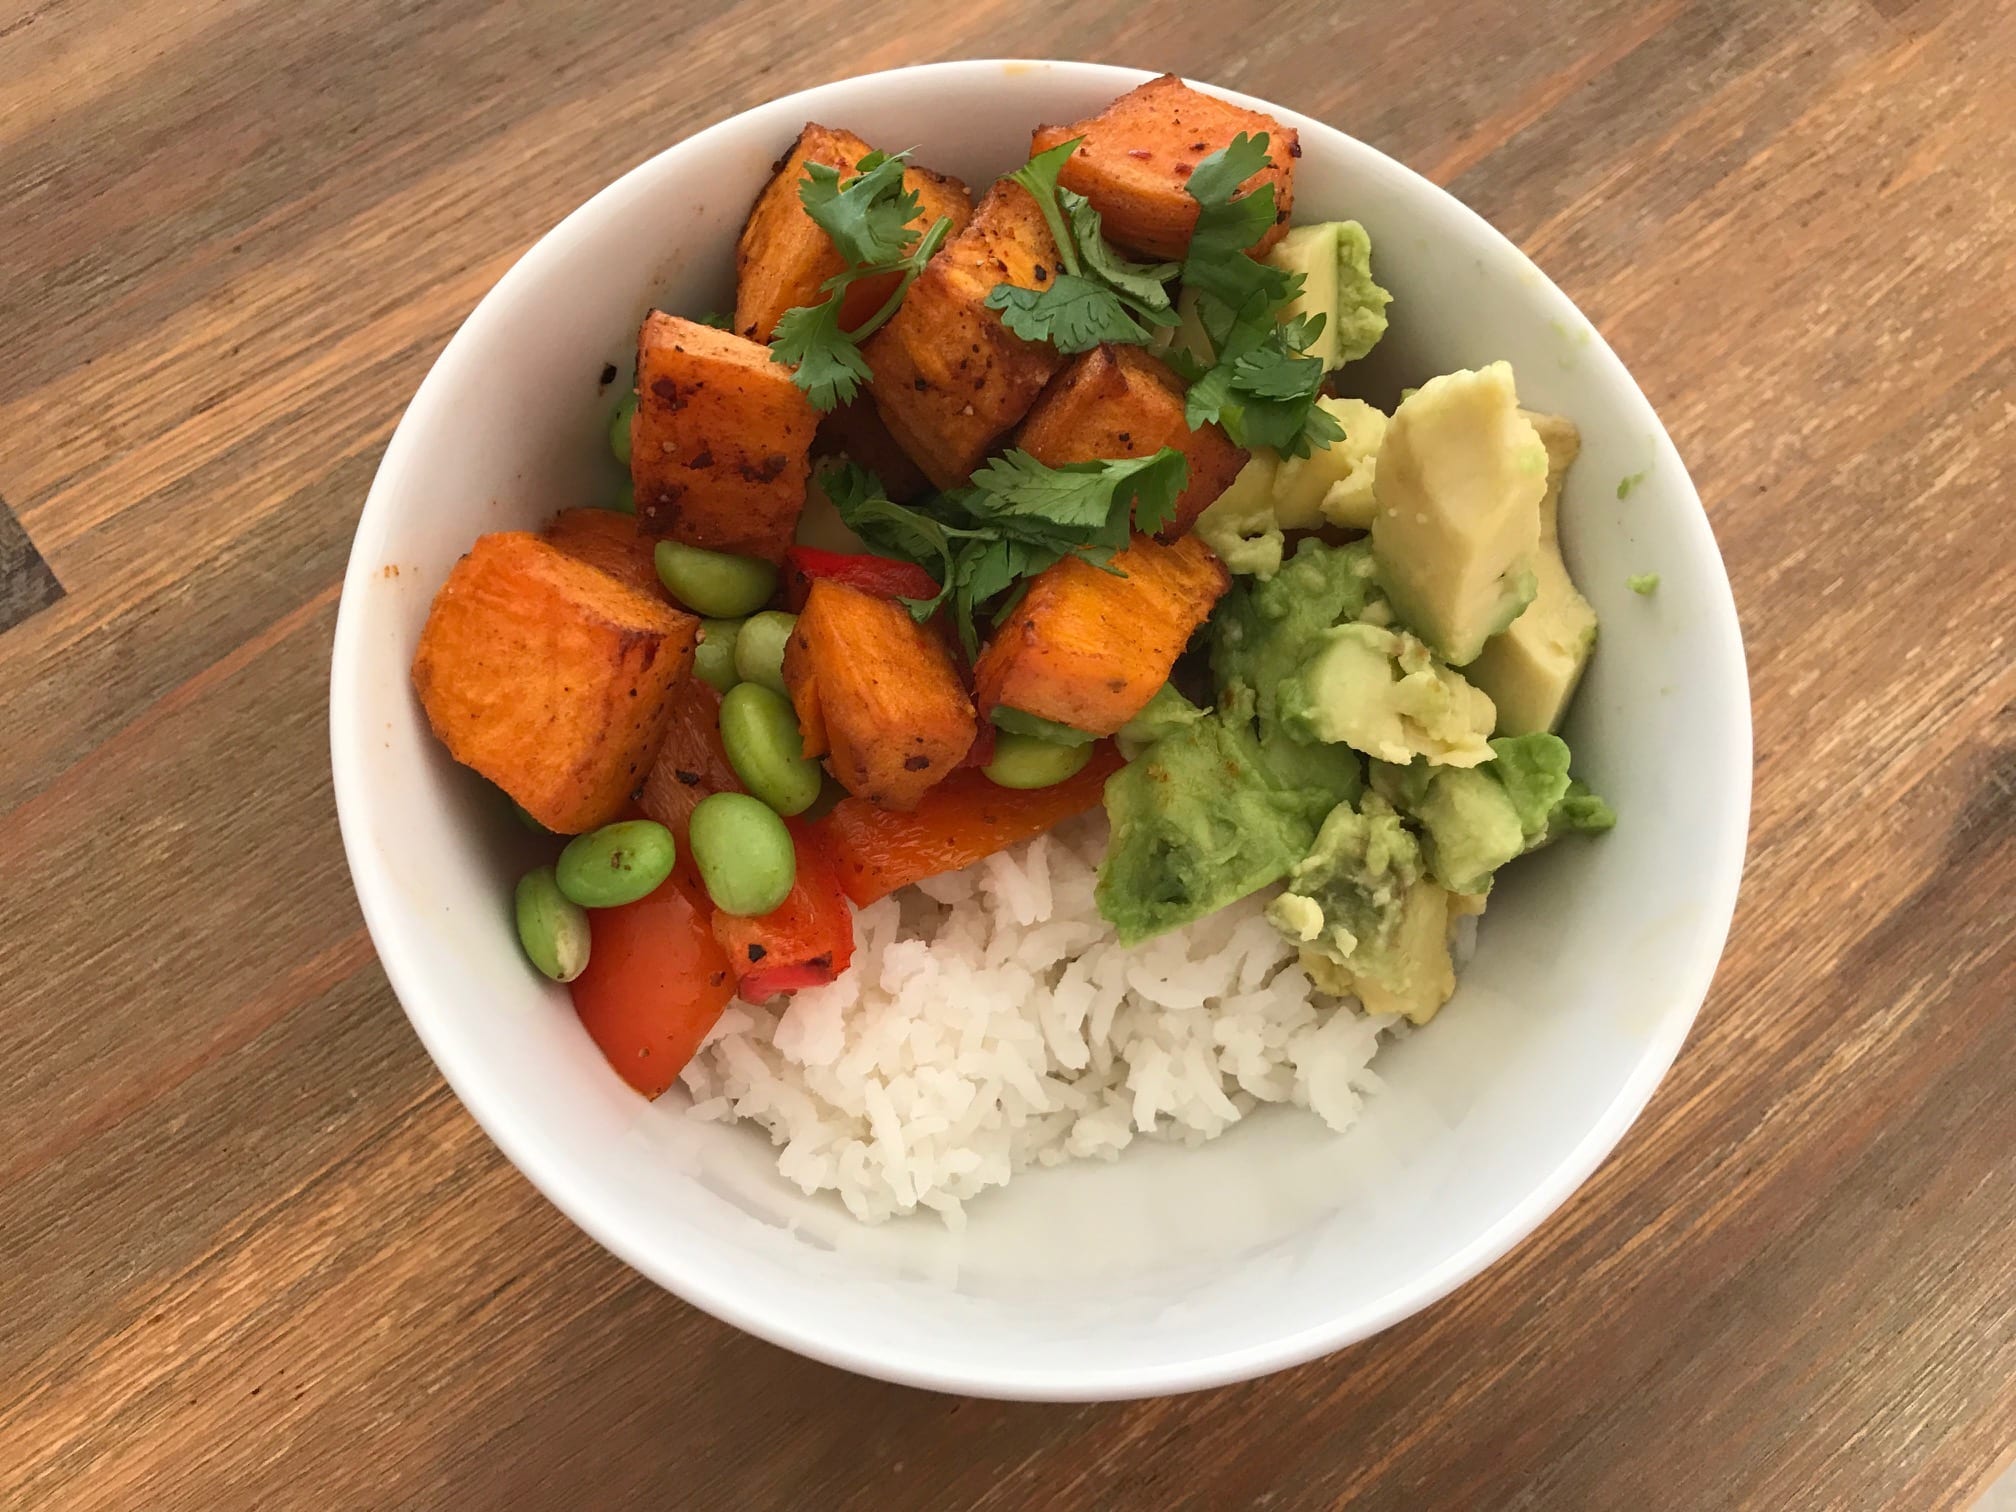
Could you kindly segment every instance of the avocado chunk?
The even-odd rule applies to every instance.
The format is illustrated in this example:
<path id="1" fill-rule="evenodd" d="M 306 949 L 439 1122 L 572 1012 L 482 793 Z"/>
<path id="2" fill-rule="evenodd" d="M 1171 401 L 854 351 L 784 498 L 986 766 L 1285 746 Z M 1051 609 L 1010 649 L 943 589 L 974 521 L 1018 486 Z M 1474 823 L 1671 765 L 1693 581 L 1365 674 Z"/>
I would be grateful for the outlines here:
<path id="1" fill-rule="evenodd" d="M 1325 812 L 1357 795 L 1362 781 L 1358 759 L 1342 747 L 1307 748 L 1288 765 L 1278 765 L 1253 730 L 1251 698 L 1241 698 L 1233 706 L 1185 724 L 1159 739 L 1107 782 L 1104 796 L 1112 833 L 1094 894 L 1100 911 L 1129 946 L 1193 921 L 1280 879 L 1309 850 Z"/>
<path id="2" fill-rule="evenodd" d="M 1434 880 L 1452 892 L 1471 894 L 1488 892 L 1496 869 L 1523 853 L 1528 843 L 1516 810 L 1504 787 L 1486 767 L 1437 771 L 1414 815 L 1421 827 L 1424 858 Z"/>
<path id="3" fill-rule="evenodd" d="M 1320 989 L 1338 996 L 1356 995 L 1368 1012 L 1403 1014 L 1418 1023 L 1431 1019 L 1454 991 L 1454 973 L 1448 949 L 1451 905 L 1449 894 L 1426 876 L 1420 845 L 1391 806 L 1375 793 L 1365 793 L 1356 805 L 1340 804 L 1327 815 L 1309 853 L 1291 871 L 1288 889 L 1269 905 L 1268 916 L 1282 932 L 1300 943 L 1302 965 Z"/>
<path id="4" fill-rule="evenodd" d="M 1597 617 L 1585 597 L 1574 586 L 1560 549 L 1558 526 L 1559 503 L 1565 475 L 1579 452 L 1579 437 L 1573 422 L 1561 416 L 1525 413 L 1548 453 L 1547 485 L 1541 501 L 1540 538 L 1535 567 L 1536 593 L 1531 603 L 1506 630 L 1488 641 L 1479 657 L 1466 668 L 1466 675 L 1494 699 L 1500 735 L 1515 736 L 1557 730 L 1597 640 Z"/>
<path id="5" fill-rule="evenodd" d="M 1488 640 L 1515 621 L 1537 593 L 1541 505 L 1548 473 L 1546 446 L 1519 409 L 1511 366 L 1499 361 L 1477 371 L 1462 371 L 1433 378 L 1401 403 L 1387 427 L 1374 470 L 1375 513 L 1371 535 L 1382 586 L 1400 619 L 1451 666 L 1463 666 L 1477 658 Z"/>
<path id="6" fill-rule="evenodd" d="M 1236 583 L 1218 605 L 1211 620 L 1211 669 L 1223 703 L 1234 688 L 1246 689 L 1256 711 L 1262 740 L 1271 739 L 1277 730 L 1279 689 L 1319 651 L 1324 633 L 1341 622 L 1361 618 L 1376 599 L 1375 566 L 1370 548 L 1361 541 L 1337 548 L 1306 538 L 1277 574 L 1265 581 Z"/>
<path id="7" fill-rule="evenodd" d="M 1323 329 L 1307 352 L 1320 358 L 1326 372 L 1366 356 L 1386 331 L 1390 294 L 1372 279 L 1370 237 L 1355 220 L 1292 227 L 1267 255 L 1265 261 L 1287 272 L 1302 274 L 1304 281 L 1300 294 L 1284 309 L 1282 319 L 1319 315 L 1324 317 Z"/>
<path id="8" fill-rule="evenodd" d="M 1314 652 L 1299 670 L 1283 680 L 1278 693 L 1279 714 L 1287 733 L 1301 739 L 1343 743 L 1385 762 L 1404 764 L 1418 755 L 1435 765 L 1476 766 L 1492 757 L 1487 741 L 1496 716 L 1489 698 L 1456 672 L 1435 660 L 1422 642 L 1411 634 L 1357 621 L 1320 632 Z"/>
<path id="9" fill-rule="evenodd" d="M 1363 400 L 1325 397 L 1317 401 L 1343 428 L 1342 438 L 1301 458 L 1282 458 L 1268 448 L 1256 448 L 1232 484 L 1205 511 L 1193 527 L 1234 573 L 1270 579 L 1282 566 L 1285 531 L 1312 529 L 1327 525 L 1360 530 L 1370 529 L 1374 510 L 1373 473 L 1389 417 Z"/>
<path id="10" fill-rule="evenodd" d="M 1131 760 L 1158 740 L 1206 717 L 1208 712 L 1194 704 L 1172 684 L 1165 683 L 1139 712 L 1116 732 L 1115 740 L 1123 756 Z"/>

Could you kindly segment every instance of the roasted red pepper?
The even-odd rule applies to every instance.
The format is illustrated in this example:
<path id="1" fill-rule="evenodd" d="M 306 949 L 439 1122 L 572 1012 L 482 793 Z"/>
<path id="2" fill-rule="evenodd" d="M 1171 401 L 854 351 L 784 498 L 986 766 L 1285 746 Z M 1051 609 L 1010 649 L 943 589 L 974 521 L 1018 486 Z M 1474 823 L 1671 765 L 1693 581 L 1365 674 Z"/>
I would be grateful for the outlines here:
<path id="1" fill-rule="evenodd" d="M 849 554 L 796 545 L 785 553 L 783 578 L 787 602 L 794 611 L 802 609 L 812 579 L 830 579 L 878 597 L 928 599 L 938 595 L 939 585 L 924 569 L 913 564 L 871 554 Z"/>
<path id="2" fill-rule="evenodd" d="M 957 770 L 925 794 L 914 813 L 895 813 L 858 797 L 846 797 L 815 825 L 825 843 L 847 896 L 862 906 L 927 877 L 958 870 L 990 854 L 1041 833 L 1099 803 L 1107 777 L 1125 763 L 1109 743 L 1101 741 L 1085 769 L 1048 789 L 1018 790 L 1000 787 L 976 770 Z"/>
<path id="3" fill-rule="evenodd" d="M 737 977 L 737 992 L 747 1001 L 758 1002 L 776 994 L 831 982 L 849 965 L 854 949 L 853 913 L 824 842 L 810 824 L 788 819 L 796 852 L 796 881 L 783 903 L 769 914 L 749 918 L 716 912 L 712 929 Z"/>

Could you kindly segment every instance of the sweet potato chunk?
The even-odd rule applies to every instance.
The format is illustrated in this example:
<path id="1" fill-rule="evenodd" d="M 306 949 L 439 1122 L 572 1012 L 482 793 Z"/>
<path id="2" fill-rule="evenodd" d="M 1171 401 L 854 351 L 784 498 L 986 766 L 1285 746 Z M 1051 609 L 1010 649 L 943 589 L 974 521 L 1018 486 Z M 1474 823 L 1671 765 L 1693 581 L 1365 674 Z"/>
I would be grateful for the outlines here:
<path id="1" fill-rule="evenodd" d="M 1101 459 L 1125 459 L 1149 456 L 1167 445 L 1185 453 L 1190 479 L 1177 500 L 1173 521 L 1157 535 L 1170 541 L 1186 533 L 1197 516 L 1222 493 L 1246 462 L 1249 453 L 1233 443 L 1220 425 L 1213 423 L 1194 431 L 1187 426 L 1181 383 L 1163 363 L 1135 346 L 1103 346 L 1076 358 L 1049 384 L 1021 428 L 1016 444 L 1047 466 Z"/>
<path id="2" fill-rule="evenodd" d="M 1056 275 L 1056 246 L 1032 197 L 1018 185 L 1002 180 L 982 200 L 970 224 L 933 257 L 892 319 L 865 342 L 862 351 L 873 373 L 869 393 L 891 434 L 932 483 L 943 489 L 962 485 L 993 444 L 1023 417 L 1063 360 L 1048 343 L 1030 343 L 1010 332 L 983 302 L 998 283 L 1038 289 Z"/>
<path id="3" fill-rule="evenodd" d="M 634 517 L 611 509 L 584 507 L 561 511 L 541 532 L 544 539 L 568 555 L 597 568 L 655 598 L 670 602 L 653 562 L 653 541 L 642 532 Z"/>
<path id="4" fill-rule="evenodd" d="M 814 440 L 814 456 L 844 456 L 876 475 L 891 500 L 907 504 L 929 492 L 932 484 L 891 434 L 871 399 L 864 394 L 823 416 Z"/>
<path id="5" fill-rule="evenodd" d="M 814 581 L 786 648 L 783 669 L 808 753 L 822 752 L 835 776 L 852 793 L 899 812 L 913 810 L 926 792 L 957 766 L 973 742 L 977 728 L 974 709 L 944 643 L 898 603 L 826 579 Z"/>
<path id="6" fill-rule="evenodd" d="M 710 549 L 778 560 L 791 541 L 805 493 L 817 413 L 793 383 L 789 369 L 772 361 L 767 346 L 654 310 L 640 330 L 638 364 L 638 407 L 632 430 L 631 467 L 639 520 L 646 532 Z"/>
<path id="7" fill-rule="evenodd" d="M 454 758 L 492 780 L 547 828 L 567 834 L 589 830 L 619 817 L 656 757 L 671 709 L 670 695 L 689 670 L 699 622 L 530 534 L 513 532 L 482 536 L 454 568 L 433 603 L 412 668 L 413 681 L 432 727 Z"/>
<path id="8" fill-rule="evenodd" d="M 851 132 L 808 123 L 753 205 L 738 242 L 735 332 L 767 344 L 780 317 L 792 307 L 821 304 L 828 296 L 821 284 L 845 270 L 844 260 L 825 232 L 808 216 L 798 195 L 808 161 L 843 169 L 843 181 L 854 177 L 853 168 L 872 148 Z M 971 195 L 963 182 L 911 164 L 904 172 L 904 187 L 918 195 L 919 213 L 911 224 L 920 234 L 942 216 L 951 218 L 954 235 L 971 219 Z M 842 326 L 850 331 L 875 313 L 897 286 L 898 274 L 852 283 L 842 306 Z"/>
<path id="9" fill-rule="evenodd" d="M 1071 556 L 1040 573 L 982 654 L 976 667 L 977 704 L 984 717 L 1003 705 L 1100 735 L 1111 735 L 1137 713 L 1163 684 L 1187 641 L 1229 586 L 1228 572 L 1212 551 L 1193 535 L 1166 546 L 1138 533 L 1128 548 L 1112 557 L 1112 565 L 1127 575 L 1121 578 Z"/>
<path id="10" fill-rule="evenodd" d="M 1298 133 L 1265 114 L 1251 111 L 1189 87 L 1174 75 L 1161 76 L 1128 92 L 1099 114 L 1069 125 L 1041 126 L 1032 135 L 1032 156 L 1076 137 L 1085 138 L 1059 175 L 1063 186 L 1084 195 L 1101 214 L 1106 237 L 1132 252 L 1156 259 L 1179 260 L 1185 255 L 1198 213 L 1197 201 L 1187 192 L 1187 179 L 1199 161 L 1228 145 L 1238 133 L 1268 134 L 1271 166 L 1247 181 L 1246 190 L 1270 181 L 1275 185 L 1277 220 L 1253 250 L 1263 252 L 1286 234 L 1293 200 L 1293 161 L 1299 154 Z"/>
<path id="11" fill-rule="evenodd" d="M 720 733 L 721 694 L 699 678 L 688 677 L 672 691 L 666 730 L 656 758 L 642 785 L 638 803 L 647 816 L 672 830 L 683 859 L 690 816 L 700 800 L 715 793 L 745 791 L 727 757 Z"/>

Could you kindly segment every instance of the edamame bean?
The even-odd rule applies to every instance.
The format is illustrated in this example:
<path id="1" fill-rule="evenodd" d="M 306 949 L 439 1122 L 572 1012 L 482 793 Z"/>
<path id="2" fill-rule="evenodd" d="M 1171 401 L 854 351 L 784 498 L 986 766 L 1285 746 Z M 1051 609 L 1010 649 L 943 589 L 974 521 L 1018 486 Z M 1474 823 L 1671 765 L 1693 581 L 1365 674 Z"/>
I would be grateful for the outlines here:
<path id="1" fill-rule="evenodd" d="M 572 902 L 588 908 L 618 907 L 641 899 L 667 880 L 676 859 L 676 846 L 670 830 L 648 819 L 616 822 L 572 839 L 563 850 L 555 868 L 558 889 Z"/>
<path id="2" fill-rule="evenodd" d="M 1001 731 L 1038 739 L 1054 744 L 1070 746 L 1088 745 L 1100 738 L 1094 734 L 1065 724 L 1034 715 L 1007 705 L 999 705 L 991 712 L 991 722 Z"/>
<path id="3" fill-rule="evenodd" d="M 777 589 L 776 566 L 762 560 L 706 550 L 670 540 L 660 540 L 654 549 L 654 564 L 663 585 L 682 605 L 703 616 L 718 618 L 743 617 L 761 608 Z"/>
<path id="4" fill-rule="evenodd" d="M 722 743 L 732 768 L 748 791 L 780 814 L 793 815 L 803 812 L 819 797 L 823 779 L 818 763 L 805 757 L 796 712 L 784 695 L 755 682 L 739 682 L 724 694 L 719 718 Z"/>
<path id="5" fill-rule="evenodd" d="M 746 794 L 718 793 L 704 798 L 694 809 L 689 822 L 689 846 L 711 901 L 722 911 L 739 916 L 757 916 L 771 912 L 783 903 L 795 883 L 795 851 L 790 833 L 773 809 Z"/>
<path id="6" fill-rule="evenodd" d="M 527 810 L 515 800 L 510 799 L 506 796 L 514 815 L 525 829 L 532 833 L 543 836 L 549 836 L 553 833 Z"/>
<path id="7" fill-rule="evenodd" d="M 735 669 L 741 680 L 761 685 L 781 694 L 787 694 L 782 668 L 786 644 L 796 625 L 796 616 L 787 612 L 771 610 L 755 614 L 745 621 L 734 651 Z"/>
<path id="8" fill-rule="evenodd" d="M 734 619 L 705 619 L 702 623 L 699 641 L 696 645 L 693 668 L 694 674 L 724 694 L 739 681 L 736 663 L 737 641 L 745 621 Z"/>
<path id="9" fill-rule="evenodd" d="M 997 735 L 993 758 L 983 769 L 984 775 L 995 784 L 1012 789 L 1035 789 L 1055 785 L 1074 775 L 1086 765 L 1093 751 L 1093 745 L 1065 746 L 1024 734 L 1003 731 Z"/>
<path id="10" fill-rule="evenodd" d="M 633 482 L 626 477 L 611 493 L 607 507 L 619 513 L 636 515 L 636 502 Z"/>
<path id="11" fill-rule="evenodd" d="M 555 981 L 568 982 L 579 976 L 588 963 L 591 939 L 587 912 L 561 894 L 553 867 L 540 867 L 520 878 L 515 894 L 516 923 L 521 945 L 530 962 L 542 973 Z"/>
<path id="12" fill-rule="evenodd" d="M 638 398 L 634 391 L 625 396 L 612 417 L 610 424 L 610 441 L 616 459 L 627 468 L 631 463 L 632 424 L 638 407 Z"/>

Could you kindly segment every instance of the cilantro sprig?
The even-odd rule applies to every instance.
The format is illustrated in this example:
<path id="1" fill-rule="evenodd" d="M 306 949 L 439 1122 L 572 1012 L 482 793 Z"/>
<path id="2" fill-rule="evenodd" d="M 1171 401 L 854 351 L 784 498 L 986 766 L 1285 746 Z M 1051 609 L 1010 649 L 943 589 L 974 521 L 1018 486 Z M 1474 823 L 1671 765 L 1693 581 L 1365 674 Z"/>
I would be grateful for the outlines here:
<path id="1" fill-rule="evenodd" d="M 1042 213 L 1058 250 L 1061 267 L 1040 289 L 998 283 L 985 299 L 985 307 L 999 311 L 1008 329 L 1025 340 L 1050 342 L 1063 355 L 1083 353 L 1103 343 L 1148 344 L 1157 330 L 1177 324 L 1166 286 L 1178 271 L 1174 264 L 1140 264 L 1125 259 L 1104 239 L 1102 218 L 1084 197 L 1060 186 L 1061 170 L 1083 138 L 1075 138 L 1035 156 L 1008 177 L 1028 191 Z"/>
<path id="2" fill-rule="evenodd" d="M 912 282 L 950 234 L 951 219 L 941 216 L 921 232 L 912 227 L 920 210 L 920 196 L 905 187 L 904 170 L 909 154 L 872 151 L 856 162 L 854 176 L 843 181 L 840 168 L 808 161 L 798 197 L 812 220 L 824 230 L 847 266 L 820 286 L 828 297 L 819 304 L 791 308 L 777 321 L 770 342 L 772 360 L 793 367 L 793 380 L 817 410 L 826 411 L 852 400 L 871 373 L 858 347 L 894 313 Z M 874 315 L 850 332 L 841 327 L 841 315 L 848 288 L 858 280 L 897 273 L 898 284 Z"/>
<path id="3" fill-rule="evenodd" d="M 1167 356 L 1189 383 L 1185 416 L 1192 429 L 1219 421 L 1241 446 L 1267 446 L 1294 457 L 1333 444 L 1343 433 L 1332 415 L 1317 404 L 1324 372 L 1320 358 L 1305 354 L 1322 332 L 1325 317 L 1320 314 L 1281 321 L 1281 313 L 1301 292 L 1304 277 L 1273 267 L 1248 253 L 1278 218 L 1272 182 L 1239 196 L 1239 187 L 1270 164 L 1267 134 L 1239 134 L 1224 148 L 1200 161 L 1186 183 L 1199 206 L 1198 220 L 1182 268 L 1182 286 L 1195 297 L 1198 316 L 1212 350 L 1208 365 L 1178 351 Z"/>
<path id="4" fill-rule="evenodd" d="M 848 461 L 823 471 L 820 484 L 842 518 L 874 552 L 921 566 L 941 585 L 936 597 L 903 600 L 920 623 L 947 608 L 969 658 L 978 655 L 978 618 L 996 601 L 995 624 L 1013 608 L 1029 579 L 1071 554 L 1117 574 L 1110 561 L 1136 530 L 1153 531 L 1167 524 L 1188 478 L 1187 461 L 1178 450 L 1167 447 L 1146 458 L 1047 466 L 1016 449 L 995 457 L 973 475 L 970 485 L 938 497 L 930 511 L 894 503 L 874 475 Z"/>

